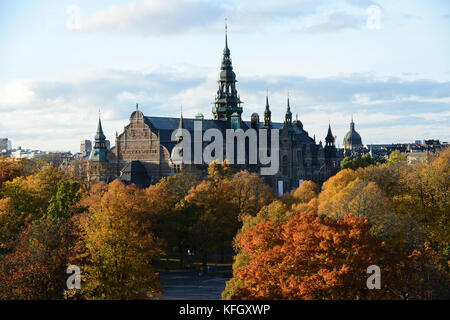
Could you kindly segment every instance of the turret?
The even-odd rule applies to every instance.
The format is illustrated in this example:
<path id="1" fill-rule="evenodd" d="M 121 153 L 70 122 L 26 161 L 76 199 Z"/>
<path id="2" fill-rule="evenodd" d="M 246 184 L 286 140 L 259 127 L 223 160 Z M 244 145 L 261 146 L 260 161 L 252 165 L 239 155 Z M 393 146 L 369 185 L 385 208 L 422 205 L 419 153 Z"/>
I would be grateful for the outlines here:
<path id="1" fill-rule="evenodd" d="M 328 132 L 326 137 L 325 139 L 326 143 L 326 147 L 330 146 L 333 147 L 335 146 L 335 140 L 331 130 L 331 125 L 329 124 Z"/>
<path id="2" fill-rule="evenodd" d="M 89 160 L 92 161 L 107 161 L 107 153 L 106 138 L 103 132 L 100 116 L 99 117 L 97 132 L 95 138 L 95 142 Z"/>

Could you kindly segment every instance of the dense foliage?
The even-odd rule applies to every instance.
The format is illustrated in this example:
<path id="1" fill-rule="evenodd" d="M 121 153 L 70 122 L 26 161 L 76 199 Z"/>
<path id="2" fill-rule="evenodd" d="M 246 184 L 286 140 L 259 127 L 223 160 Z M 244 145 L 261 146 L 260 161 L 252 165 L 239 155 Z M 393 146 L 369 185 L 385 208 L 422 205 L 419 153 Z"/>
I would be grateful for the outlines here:
<path id="1" fill-rule="evenodd" d="M 324 183 L 320 192 L 312 182 L 303 183 L 298 189 L 265 207 L 255 216 L 243 217 L 243 226 L 235 238 L 235 246 L 237 253 L 233 267 L 233 276 L 222 295 L 226 299 L 406 299 L 449 298 L 450 190 L 450 149 L 425 163 L 407 164 L 404 154 L 394 152 L 386 164 L 357 166 L 356 170 L 344 169 Z M 369 291 L 366 286 L 366 268 L 375 264 L 381 268 L 382 289 Z"/>
<path id="2" fill-rule="evenodd" d="M 82 164 L 76 164 L 80 170 L 63 170 L 42 162 L 37 165 L 0 157 L 0 299 L 123 299 L 156 298 L 162 293 L 157 267 L 160 256 L 170 254 L 179 258 L 179 267 L 185 267 L 188 252 L 194 252 L 206 264 L 214 253 L 221 260 L 234 249 L 233 275 L 222 294 L 224 299 L 359 299 L 448 298 L 450 247 L 449 217 L 450 203 L 450 149 L 422 163 L 408 164 L 404 154 L 392 154 L 386 164 L 354 162 L 322 185 L 307 181 L 294 191 L 279 198 L 258 174 L 236 171 L 226 163 L 212 163 L 208 171 L 209 177 L 203 180 L 197 172 L 189 171 L 166 178 L 145 189 L 125 185 L 117 180 L 110 183 L 92 183 L 86 180 Z M 366 268 L 377 264 L 381 269 L 382 289 L 369 291 L 366 286 Z M 66 290 L 66 269 L 70 264 L 81 267 L 81 290 Z"/>

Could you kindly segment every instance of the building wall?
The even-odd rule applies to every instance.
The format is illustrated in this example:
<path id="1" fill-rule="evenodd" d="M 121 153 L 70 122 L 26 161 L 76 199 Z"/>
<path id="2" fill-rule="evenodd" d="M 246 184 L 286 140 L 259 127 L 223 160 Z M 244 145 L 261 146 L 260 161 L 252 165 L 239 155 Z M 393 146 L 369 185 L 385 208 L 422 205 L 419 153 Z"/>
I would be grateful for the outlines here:
<path id="1" fill-rule="evenodd" d="M 159 138 L 158 133 L 151 129 L 144 121 L 144 115 L 139 111 L 135 111 L 130 118 L 130 124 L 124 128 L 124 132 L 117 136 L 115 146 L 111 148 L 109 159 L 112 165 L 112 169 L 116 177 L 120 176 L 120 170 L 129 162 L 133 160 L 139 160 L 143 164 L 152 180 L 157 181 L 162 177 L 173 174 L 173 170 L 171 167 L 170 155 L 167 149 L 161 145 Z"/>

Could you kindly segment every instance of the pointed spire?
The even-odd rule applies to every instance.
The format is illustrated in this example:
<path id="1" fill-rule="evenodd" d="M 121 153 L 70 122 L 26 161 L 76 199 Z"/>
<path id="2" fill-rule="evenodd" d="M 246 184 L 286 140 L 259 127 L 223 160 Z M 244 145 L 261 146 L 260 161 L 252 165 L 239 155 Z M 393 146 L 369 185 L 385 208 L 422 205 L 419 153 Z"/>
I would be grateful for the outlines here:
<path id="1" fill-rule="evenodd" d="M 329 121 L 329 126 L 326 138 L 325 137 L 326 146 L 334 146 L 335 140 L 335 138 L 332 133 L 331 126 L 330 122 Z"/>
<path id="2" fill-rule="evenodd" d="M 287 104 L 287 109 L 285 117 L 285 122 L 287 125 L 291 125 L 292 123 L 292 113 L 290 107 L 289 93 L 288 91 Z"/>
<path id="3" fill-rule="evenodd" d="M 227 32 L 228 28 L 227 27 L 227 20 L 225 17 L 225 43 L 224 54 L 224 58 L 225 56 L 229 57 L 230 53 L 230 51 L 228 47 Z"/>
<path id="4" fill-rule="evenodd" d="M 287 112 L 290 112 L 290 103 L 289 96 L 289 92 L 288 90 L 287 99 Z"/>
<path id="5" fill-rule="evenodd" d="M 183 119 L 182 108 L 182 104 L 181 106 L 180 116 L 179 125 L 179 129 L 183 129 Z"/>
<path id="6" fill-rule="evenodd" d="M 136 103 L 136 112 L 138 109 L 139 108 L 138 103 Z"/>
<path id="7" fill-rule="evenodd" d="M 90 161 L 107 161 L 107 152 L 108 154 L 106 143 L 106 137 L 103 132 L 101 121 L 100 109 L 99 112 L 99 117 L 97 131 L 93 148 L 90 155 Z"/>
<path id="8" fill-rule="evenodd" d="M 271 119 L 271 114 L 268 97 L 268 90 L 267 88 L 266 100 L 266 104 L 264 114 L 264 123 L 263 127 L 267 129 L 272 127 Z"/>
<path id="9" fill-rule="evenodd" d="M 96 142 L 97 141 L 105 140 L 106 138 L 103 132 L 101 121 L 100 112 L 99 110 L 99 118 L 97 132 L 95 138 Z"/>
<path id="10" fill-rule="evenodd" d="M 225 18 L 225 48 L 228 49 L 227 36 L 227 18 Z"/>

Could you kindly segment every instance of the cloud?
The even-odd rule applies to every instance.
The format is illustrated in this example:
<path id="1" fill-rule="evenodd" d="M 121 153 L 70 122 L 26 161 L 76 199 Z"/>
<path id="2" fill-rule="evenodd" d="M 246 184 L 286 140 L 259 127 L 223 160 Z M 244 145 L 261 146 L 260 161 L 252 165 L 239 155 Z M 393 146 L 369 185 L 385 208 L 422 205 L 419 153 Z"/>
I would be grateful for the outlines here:
<path id="1" fill-rule="evenodd" d="M 288 0 L 272 2 L 250 0 L 246 1 L 234 1 L 222 2 L 199 0 L 140 0 L 142 1 L 109 6 L 95 12 L 86 18 L 81 20 L 80 28 L 70 32 L 95 32 L 99 31 L 116 32 L 123 32 L 147 36 L 152 35 L 177 35 L 182 33 L 223 31 L 224 18 L 228 18 L 235 31 L 261 31 L 281 24 L 299 26 L 309 17 L 324 18 L 322 10 L 334 1 L 328 0 Z M 308 31 L 312 33 L 319 33 L 335 31 L 347 28 L 358 28 L 361 24 L 362 16 L 343 12 L 337 12 L 328 16 L 327 21 L 310 27 Z M 362 8 L 374 3 L 370 1 L 348 1 L 348 8 L 357 7 L 361 14 Z"/>
<path id="2" fill-rule="evenodd" d="M 48 150 L 78 150 L 80 139 L 91 139 L 95 133 L 98 110 L 101 109 L 104 131 L 113 143 L 115 131 L 121 132 L 137 102 L 145 115 L 168 116 L 178 117 L 182 104 L 185 117 L 193 117 L 198 112 L 202 112 L 206 118 L 211 118 L 211 103 L 217 90 L 216 73 L 185 71 L 179 74 L 174 67 L 170 70 L 156 70 L 145 72 L 126 70 L 102 70 L 75 80 L 35 81 L 19 81 L 12 84 L 0 84 L 0 92 L 4 94 L 0 111 L 0 135 L 9 137 L 15 146 L 30 147 Z M 358 132 L 362 135 L 364 143 L 381 143 L 402 142 L 425 138 L 449 139 L 450 107 L 450 82 L 440 82 L 422 79 L 411 81 L 397 78 L 379 79 L 370 74 L 352 74 L 326 78 L 313 78 L 294 76 L 242 77 L 238 75 L 238 90 L 244 103 L 244 119 L 248 119 L 253 112 L 263 114 L 265 102 L 266 88 L 269 88 L 269 100 L 274 121 L 283 121 L 286 105 L 286 95 L 289 88 L 292 113 L 297 114 L 307 130 L 319 140 L 325 137 L 329 119 L 339 142 L 348 130 L 350 115 L 354 116 Z M 28 93 L 25 99 L 21 100 L 21 93 Z"/>
<path id="3" fill-rule="evenodd" d="M 350 15 L 345 13 L 339 12 L 335 12 L 329 16 L 327 21 L 320 23 L 314 24 L 303 29 L 304 32 L 315 34 L 334 32 L 345 29 L 358 29 L 364 25 L 366 17 L 361 15 L 360 16 Z"/>
<path id="4" fill-rule="evenodd" d="M 376 5 L 379 6 L 379 4 L 373 1 L 369 0 L 346 0 L 347 3 L 351 5 L 363 8 L 366 8 L 372 5 Z"/>
<path id="5" fill-rule="evenodd" d="M 141 0 L 143 1 L 110 6 L 103 10 L 98 11 L 87 18 L 81 21 L 80 31 L 115 31 L 136 32 L 145 35 L 155 34 L 159 35 L 164 34 L 174 34 L 187 32 L 198 29 L 216 22 L 223 14 L 224 10 L 218 3 L 195 0 L 190 1 L 178 0 Z"/>
<path id="6" fill-rule="evenodd" d="M 0 100 L 0 110 L 3 108 L 8 108 L 20 106 L 24 106 L 30 103 L 34 98 L 35 94 L 30 84 L 24 81 L 14 81 L 3 85 L 5 86 L 0 86 L 0 97 L 2 97 Z"/>

